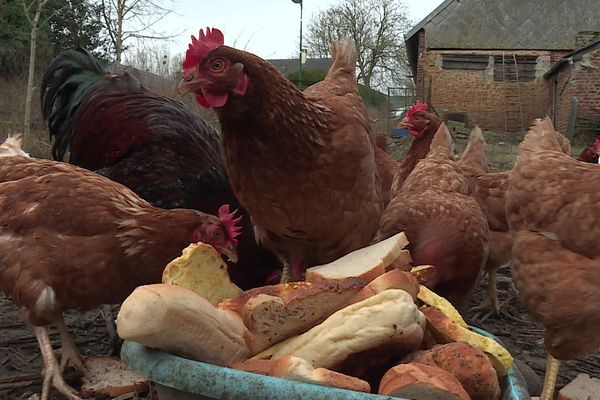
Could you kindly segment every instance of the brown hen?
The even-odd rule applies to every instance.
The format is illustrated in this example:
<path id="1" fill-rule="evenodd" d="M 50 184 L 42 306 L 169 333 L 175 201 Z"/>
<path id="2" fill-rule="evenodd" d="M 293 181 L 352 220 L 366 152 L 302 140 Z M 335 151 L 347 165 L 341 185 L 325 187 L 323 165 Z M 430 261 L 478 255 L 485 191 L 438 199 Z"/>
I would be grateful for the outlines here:
<path id="1" fill-rule="evenodd" d="M 485 217 L 475 200 L 469 196 L 468 183 L 454 159 L 452 151 L 453 145 L 451 136 L 442 122 L 431 143 L 431 150 L 427 156 L 418 163 L 383 213 L 376 239 L 378 241 L 404 230 L 410 242 L 409 248 L 415 264 L 427 264 L 435 266 L 433 276 L 424 284 L 445 297 L 458 308 L 464 308 L 471 293 L 479 280 L 481 270 L 488 253 L 489 230 Z"/>
<path id="2" fill-rule="evenodd" d="M 180 209 L 166 210 L 155 208 L 122 185 L 87 170 L 58 162 L 16 156 L 0 158 L 0 289 L 22 307 L 24 320 L 33 325 L 44 360 L 43 400 L 47 399 L 51 384 L 69 399 L 79 399 L 77 393 L 63 381 L 61 371 L 69 364 L 82 369 L 80 356 L 64 325 L 62 312 L 67 309 L 89 309 L 104 304 L 120 303 L 139 285 L 160 282 L 163 269 L 168 262 L 179 255 L 182 249 L 191 243 L 200 241 L 212 244 L 222 253 L 234 259 L 237 230 L 233 215 L 223 212 L 223 220 L 197 211 Z M 53 353 L 46 326 L 52 323 L 58 326 L 63 347 L 60 368 Z"/>
<path id="3" fill-rule="evenodd" d="M 398 128 L 406 128 L 413 139 L 411 146 L 404 159 L 397 168 L 391 187 L 391 198 L 397 195 L 406 179 L 420 161 L 428 155 L 432 140 L 442 121 L 434 112 L 427 111 L 428 105 L 418 101 L 410 107 L 405 118 L 398 124 Z"/>
<path id="4" fill-rule="evenodd" d="M 488 275 L 488 294 L 486 300 L 474 309 L 482 309 L 491 304 L 497 313 L 500 309 L 497 292 L 496 272 L 499 268 L 510 263 L 512 240 L 506 219 L 505 206 L 505 193 L 507 189 L 509 171 L 491 173 L 485 153 L 485 147 L 486 143 L 480 128 L 475 126 L 470 135 L 468 144 L 458 163 L 470 186 L 471 196 L 475 198 L 486 217 L 490 229 L 489 254 L 484 268 Z"/>
<path id="5" fill-rule="evenodd" d="M 600 166 L 576 160 L 570 157 L 570 146 L 568 140 L 554 129 L 550 119 L 536 120 L 520 146 L 517 161 L 510 176 L 506 200 L 507 219 L 513 236 L 513 277 L 520 297 L 533 319 L 542 323 L 546 329 L 544 342 L 550 356 L 541 400 L 552 399 L 559 364 L 556 359 L 565 360 L 582 357 L 589 352 L 597 350 L 600 345 L 600 239 L 600 226 L 597 221 L 600 214 L 600 193 L 594 184 L 600 180 Z"/>
<path id="6" fill-rule="evenodd" d="M 348 40 L 332 45 L 333 64 L 324 80 L 301 92 L 270 63 L 250 53 L 223 45 L 223 34 L 216 29 L 207 29 L 206 35 L 202 30 L 198 39 L 193 39 L 183 64 L 184 78 L 180 84 L 180 93 L 194 92 L 200 105 L 214 108 L 221 123 L 227 172 L 234 192 L 252 218 L 258 239 L 288 265 L 292 265 L 293 279 L 301 279 L 307 266 L 329 262 L 368 244 L 376 230 L 383 206 L 374 156 L 374 146 L 369 137 L 371 128 L 362 99 L 358 92 L 355 73 L 356 53 L 353 43 Z"/>

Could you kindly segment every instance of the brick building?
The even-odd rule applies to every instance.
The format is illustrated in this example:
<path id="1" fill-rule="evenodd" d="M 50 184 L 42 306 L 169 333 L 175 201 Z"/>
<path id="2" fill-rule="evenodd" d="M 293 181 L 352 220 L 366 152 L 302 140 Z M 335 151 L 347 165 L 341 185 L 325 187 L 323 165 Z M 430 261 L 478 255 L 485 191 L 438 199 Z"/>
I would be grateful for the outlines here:
<path id="1" fill-rule="evenodd" d="M 554 117 L 555 126 L 562 132 L 573 131 L 580 135 L 583 142 L 591 143 L 593 138 L 600 137 L 600 39 L 565 56 L 555 64 L 545 76 L 549 83 L 549 91 L 551 99 L 551 113 Z M 572 119 L 574 123 L 572 129 L 568 129 L 569 115 L 573 108 L 574 100 L 576 104 L 576 119 Z"/>
<path id="2" fill-rule="evenodd" d="M 528 127 L 532 119 L 551 113 L 553 94 L 548 73 L 556 63 L 577 49 L 576 39 L 584 31 L 593 36 L 600 30 L 600 8 L 595 0 L 558 0 L 536 1 L 508 0 L 446 0 L 405 35 L 406 48 L 417 90 L 417 96 L 431 103 L 438 113 L 450 119 L 465 122 L 469 125 L 477 123 L 485 129 L 501 132 L 520 132 Z"/>

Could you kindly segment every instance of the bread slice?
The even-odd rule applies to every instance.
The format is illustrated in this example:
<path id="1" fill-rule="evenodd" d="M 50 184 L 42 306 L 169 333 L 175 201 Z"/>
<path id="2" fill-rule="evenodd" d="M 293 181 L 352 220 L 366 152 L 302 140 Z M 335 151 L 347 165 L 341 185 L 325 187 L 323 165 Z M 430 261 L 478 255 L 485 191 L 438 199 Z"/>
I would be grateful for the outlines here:
<path id="1" fill-rule="evenodd" d="M 414 362 L 441 368 L 455 376 L 473 400 L 498 400 L 500 396 L 501 392 L 497 375 L 488 357 L 480 350 L 464 342 L 454 342 L 446 344 L 433 346 L 431 349 L 412 353 L 402 360 L 403 363 Z"/>
<path id="2" fill-rule="evenodd" d="M 388 345 L 398 351 L 410 352 L 418 349 L 422 341 L 425 322 L 424 317 L 415 304 L 412 297 L 405 291 L 397 289 L 388 289 L 364 300 L 346 307 L 333 314 L 322 323 L 314 327 L 305 333 L 295 337 L 276 350 L 273 354 L 274 359 L 288 355 L 292 355 L 305 359 L 315 367 L 329 368 L 339 365 L 350 356 L 374 348 Z"/>
<path id="3" fill-rule="evenodd" d="M 390 369 L 383 377 L 380 384 L 379 394 L 409 399 L 446 400 L 470 400 L 469 395 L 454 376 L 448 372 L 440 368 L 418 363 L 412 363 L 408 364 L 401 364 Z"/>
<path id="4" fill-rule="evenodd" d="M 366 382 L 358 378 L 347 375 L 324 368 L 315 368 L 307 361 L 298 357 L 290 356 L 286 356 L 275 360 L 256 360 L 252 359 L 233 364 L 232 368 L 245 371 L 292 380 L 356 391 L 363 392 L 370 392 L 370 385 Z"/>
<path id="5" fill-rule="evenodd" d="M 220 308 L 234 311 L 241 316 L 246 326 L 252 334 L 248 341 L 253 355 L 285 339 L 304 332 L 323 321 L 330 315 L 348 304 L 349 299 L 355 296 L 366 284 L 365 280 L 354 278 L 335 281 L 325 281 L 317 283 L 305 282 L 299 282 L 266 286 L 249 290 L 242 293 L 234 298 L 226 300 L 219 304 Z"/>
<path id="6" fill-rule="evenodd" d="M 227 270 L 227 266 L 217 251 L 210 245 L 202 243 L 193 243 L 184 249 L 181 256 L 171 261 L 166 267 L 163 272 L 162 279 L 162 283 L 180 286 L 191 290 L 207 299 L 211 304 L 215 305 L 222 300 L 233 297 L 243 291 L 231 281 Z"/>
<path id="7" fill-rule="evenodd" d="M 369 282 L 381 275 L 385 273 L 388 267 L 401 256 L 410 259 L 409 251 L 402 251 L 408 245 L 408 241 L 403 231 L 385 240 L 367 247 L 359 249 L 344 256 L 330 263 L 306 269 L 306 281 L 315 282 L 326 280 L 333 280 L 354 277 L 362 278 Z M 398 264 L 405 264 L 403 261 Z"/>
<path id="8" fill-rule="evenodd" d="M 178 286 L 163 284 L 156 284 L 137 287 L 123 303 L 117 318 L 117 330 L 120 338 L 137 342 L 148 347 L 155 348 L 180 356 L 217 365 L 224 366 L 248 358 L 251 354 L 245 338 L 249 335 L 240 316 L 232 311 L 216 308 L 203 297 L 190 290 Z"/>
<path id="9" fill-rule="evenodd" d="M 103 356 L 89 356 L 84 359 L 85 375 L 82 379 L 81 394 L 87 398 L 94 398 L 108 396 L 112 398 L 128 393 L 141 393 L 148 390 L 148 380 L 129 370 L 125 364 L 117 357 Z"/>
<path id="10" fill-rule="evenodd" d="M 467 343 L 483 351 L 489 358 L 499 377 L 506 376 L 511 368 L 513 360 L 509 352 L 495 340 L 489 337 L 484 336 L 469 330 L 445 315 L 442 311 L 434 307 L 427 307 L 421 310 L 425 315 L 427 319 L 427 329 L 438 343 L 463 342 Z"/>
<path id="11" fill-rule="evenodd" d="M 388 289 L 400 289 L 405 291 L 411 295 L 415 301 L 419 292 L 419 285 L 416 278 L 411 273 L 396 269 L 393 269 L 374 279 L 366 286 L 357 293 L 357 295 L 352 298 L 348 304 L 352 304 L 363 300 L 376 294 Z"/>

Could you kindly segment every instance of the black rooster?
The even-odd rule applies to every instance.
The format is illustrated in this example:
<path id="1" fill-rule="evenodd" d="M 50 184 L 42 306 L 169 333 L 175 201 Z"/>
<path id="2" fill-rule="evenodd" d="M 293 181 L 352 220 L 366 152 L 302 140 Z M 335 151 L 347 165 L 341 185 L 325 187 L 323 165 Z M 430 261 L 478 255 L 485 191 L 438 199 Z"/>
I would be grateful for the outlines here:
<path id="1" fill-rule="evenodd" d="M 216 215 L 220 206 L 226 204 L 239 209 L 243 217 L 243 225 L 238 247 L 239 262 L 228 267 L 232 280 L 244 289 L 265 284 L 268 277 L 279 265 L 277 259 L 269 252 L 256 244 L 250 218 L 232 192 L 225 172 L 223 153 L 219 133 L 196 113 L 180 102 L 152 92 L 139 83 L 130 73 L 110 74 L 84 49 L 64 51 L 50 63 L 43 77 L 41 95 L 42 113 L 48 125 L 51 138 L 55 138 L 52 149 L 53 159 L 62 161 L 69 151 L 69 162 L 96 172 L 125 185 L 154 205 L 165 209 L 190 208 Z"/>

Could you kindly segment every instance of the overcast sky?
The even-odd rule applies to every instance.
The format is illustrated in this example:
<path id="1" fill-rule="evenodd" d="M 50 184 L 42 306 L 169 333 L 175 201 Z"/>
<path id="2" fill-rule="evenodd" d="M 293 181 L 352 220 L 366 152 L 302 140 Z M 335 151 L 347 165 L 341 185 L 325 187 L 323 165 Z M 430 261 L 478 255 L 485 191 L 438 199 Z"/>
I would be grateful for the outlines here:
<path id="1" fill-rule="evenodd" d="M 175 0 L 171 7 L 175 13 L 168 16 L 155 27 L 157 31 L 174 34 L 181 32 L 169 45 L 172 55 L 185 52 L 191 34 L 197 35 L 199 28 L 208 26 L 218 28 L 224 33 L 225 44 L 244 49 L 265 58 L 297 58 L 300 23 L 300 5 L 287 0 Z M 406 0 L 409 18 L 416 24 L 437 7 L 444 0 Z M 305 30 L 311 16 L 341 1 L 339 0 L 304 0 L 303 9 L 303 23 Z"/>

